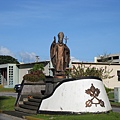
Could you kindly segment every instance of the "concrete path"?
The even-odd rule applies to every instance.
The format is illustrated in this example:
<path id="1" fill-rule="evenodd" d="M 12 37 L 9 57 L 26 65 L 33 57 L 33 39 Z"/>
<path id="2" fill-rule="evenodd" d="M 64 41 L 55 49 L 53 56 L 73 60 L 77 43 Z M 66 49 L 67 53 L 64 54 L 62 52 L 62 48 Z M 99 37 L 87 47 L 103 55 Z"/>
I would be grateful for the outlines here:
<path id="1" fill-rule="evenodd" d="M 2 113 L 0 113 L 0 120 L 26 120 L 24 119 L 13 116 Z"/>
<path id="2" fill-rule="evenodd" d="M 112 107 L 113 112 L 119 112 L 120 114 L 120 107 Z"/>
<path id="3" fill-rule="evenodd" d="M 0 96 L 11 96 L 16 98 L 18 93 L 10 92 L 0 92 Z"/>

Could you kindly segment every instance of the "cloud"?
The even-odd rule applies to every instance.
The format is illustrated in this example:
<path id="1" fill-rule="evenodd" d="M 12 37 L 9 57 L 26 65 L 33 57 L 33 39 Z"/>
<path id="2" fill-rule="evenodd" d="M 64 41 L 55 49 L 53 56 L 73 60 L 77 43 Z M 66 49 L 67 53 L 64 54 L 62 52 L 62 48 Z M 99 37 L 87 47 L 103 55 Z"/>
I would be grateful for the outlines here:
<path id="1" fill-rule="evenodd" d="M 14 56 L 14 55 L 9 49 L 2 46 L 0 46 L 0 55 L 7 55 Z"/>
<path id="2" fill-rule="evenodd" d="M 22 61 L 20 62 L 26 62 L 24 63 L 29 62 L 35 62 L 36 58 L 36 54 L 34 52 L 28 53 L 30 52 L 20 52 L 19 55 Z"/>
<path id="3" fill-rule="evenodd" d="M 76 57 L 71 56 L 71 61 L 74 62 L 80 62 L 80 60 L 75 58 Z"/>
<path id="4" fill-rule="evenodd" d="M 36 60 L 36 54 L 34 52 L 28 53 L 30 52 L 20 52 L 16 55 L 7 48 L 2 46 L 0 46 L 0 55 L 7 55 L 11 56 L 15 58 L 15 56 L 19 57 L 15 59 L 18 59 L 18 61 L 26 63 L 29 62 L 35 62 Z"/>

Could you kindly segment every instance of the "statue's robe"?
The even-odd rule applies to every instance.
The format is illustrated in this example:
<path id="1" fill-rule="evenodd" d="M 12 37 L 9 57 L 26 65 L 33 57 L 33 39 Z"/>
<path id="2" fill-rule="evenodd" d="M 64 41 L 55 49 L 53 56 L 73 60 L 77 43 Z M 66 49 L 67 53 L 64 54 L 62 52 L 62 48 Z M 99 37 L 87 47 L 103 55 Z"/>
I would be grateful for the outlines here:
<path id="1" fill-rule="evenodd" d="M 55 39 L 51 45 L 50 50 L 51 63 L 52 61 L 53 67 L 54 67 L 56 72 L 61 73 L 59 72 L 64 72 L 67 66 L 68 67 L 69 66 L 70 58 L 70 51 L 68 47 L 67 48 L 66 44 L 62 43 L 63 44 L 57 43 L 56 43 Z"/>

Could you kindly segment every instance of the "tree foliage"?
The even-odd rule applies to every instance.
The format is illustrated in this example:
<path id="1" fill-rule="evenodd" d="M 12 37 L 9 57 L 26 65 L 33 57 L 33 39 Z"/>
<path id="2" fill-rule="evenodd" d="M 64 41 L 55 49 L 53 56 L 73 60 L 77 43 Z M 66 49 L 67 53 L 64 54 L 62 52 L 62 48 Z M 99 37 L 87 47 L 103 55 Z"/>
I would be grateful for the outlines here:
<path id="1" fill-rule="evenodd" d="M 42 64 L 35 64 L 31 70 L 29 71 L 34 71 L 39 70 L 43 71 L 44 69 L 44 65 Z"/>
<path id="2" fill-rule="evenodd" d="M 19 64 L 20 63 L 16 60 L 18 59 L 16 59 L 11 56 L 0 55 L 0 64 L 4 64 L 11 63 Z"/>

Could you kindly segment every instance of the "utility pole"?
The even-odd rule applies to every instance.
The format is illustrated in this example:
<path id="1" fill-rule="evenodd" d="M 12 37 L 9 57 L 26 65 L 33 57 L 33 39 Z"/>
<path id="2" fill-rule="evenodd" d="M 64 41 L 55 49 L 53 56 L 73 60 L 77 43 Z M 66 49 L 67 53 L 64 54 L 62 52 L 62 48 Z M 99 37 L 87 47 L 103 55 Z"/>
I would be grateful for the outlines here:
<path id="1" fill-rule="evenodd" d="M 36 56 L 36 62 L 40 61 L 39 60 L 39 56 Z"/>

